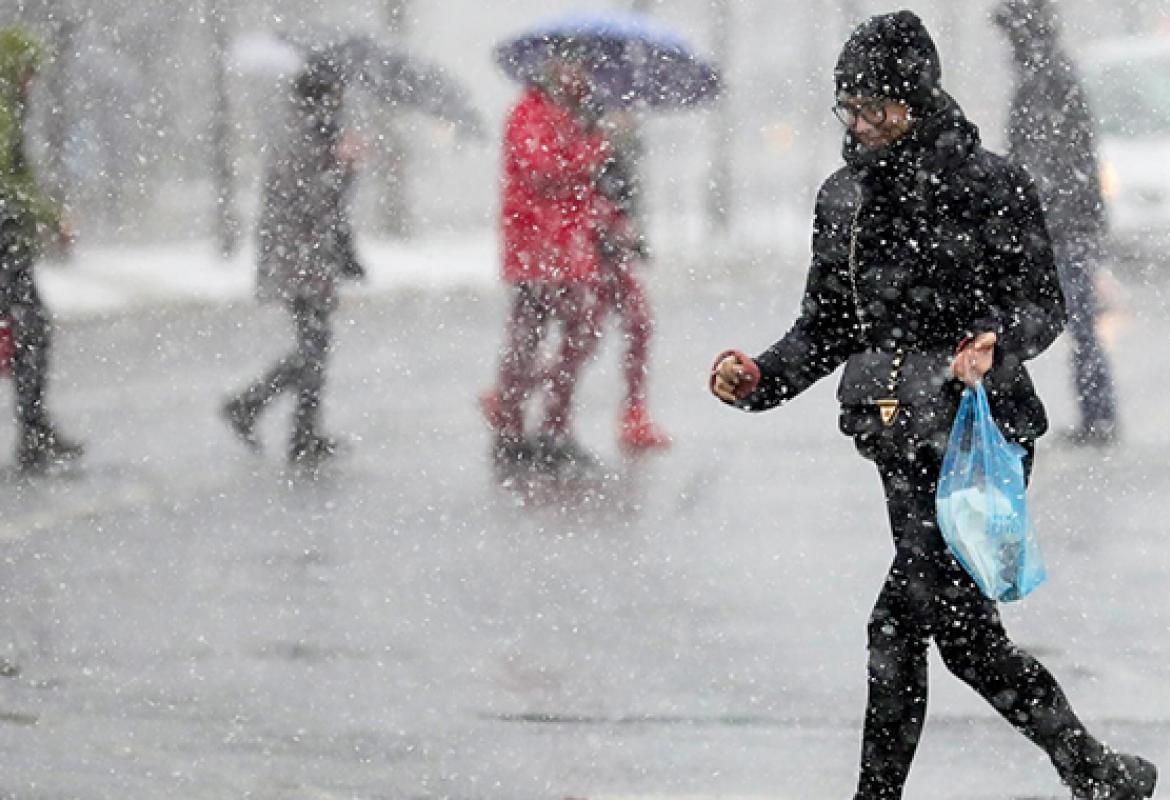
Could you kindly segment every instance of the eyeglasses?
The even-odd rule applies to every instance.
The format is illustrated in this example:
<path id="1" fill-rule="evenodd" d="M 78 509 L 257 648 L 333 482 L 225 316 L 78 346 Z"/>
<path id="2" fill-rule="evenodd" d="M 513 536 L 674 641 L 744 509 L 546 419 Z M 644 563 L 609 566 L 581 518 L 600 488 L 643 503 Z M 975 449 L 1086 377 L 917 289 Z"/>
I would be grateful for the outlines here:
<path id="1" fill-rule="evenodd" d="M 863 101 L 840 101 L 833 106 L 832 111 L 845 127 L 853 127 L 860 118 L 872 126 L 881 126 L 886 120 L 886 109 L 884 100 L 875 99 Z"/>

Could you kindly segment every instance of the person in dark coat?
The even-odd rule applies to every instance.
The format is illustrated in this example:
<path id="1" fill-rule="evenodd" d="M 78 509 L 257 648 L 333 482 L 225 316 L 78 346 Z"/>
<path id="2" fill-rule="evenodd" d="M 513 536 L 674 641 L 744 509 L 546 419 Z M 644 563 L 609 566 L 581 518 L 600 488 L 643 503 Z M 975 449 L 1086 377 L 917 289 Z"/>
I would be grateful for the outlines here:
<path id="1" fill-rule="evenodd" d="M 1109 360 L 1095 330 L 1099 307 L 1093 278 L 1107 227 L 1097 161 L 1095 123 L 1075 66 L 1063 50 L 1059 41 L 1056 15 L 1049 0 L 1007 0 L 997 7 L 993 18 L 1010 43 L 1016 72 L 1016 84 L 1010 107 L 1008 135 L 1010 158 L 1025 167 L 1037 183 L 1068 308 L 1068 327 L 1072 337 L 1072 364 L 1080 414 L 1079 424 L 1067 436 L 1075 444 L 1108 444 L 1117 438 L 1117 405 Z"/>
<path id="2" fill-rule="evenodd" d="M 27 112 L 29 91 L 41 59 L 41 47 L 21 29 L 14 27 L 0 30 L 0 318 L 10 321 L 13 339 L 12 366 L 20 432 L 17 442 L 17 459 L 20 470 L 31 473 L 82 456 L 83 446 L 62 435 L 50 419 L 46 403 L 51 322 L 34 280 L 34 269 L 46 236 L 64 236 L 61 210 L 40 188 L 25 152 L 23 131 Z"/>
<path id="3" fill-rule="evenodd" d="M 1025 170 L 982 148 L 977 128 L 941 86 L 941 67 L 935 46 L 917 15 L 902 11 L 869 18 L 847 40 L 836 66 L 837 114 L 846 126 L 843 166 L 822 185 L 816 203 L 812 262 L 798 319 L 782 338 L 756 358 L 730 350 L 717 359 L 709 386 L 723 402 L 747 410 L 764 410 L 787 402 L 844 363 L 841 398 L 852 396 L 857 369 L 876 362 L 888 367 L 892 394 L 912 375 L 902 365 L 936 362 L 941 365 L 908 409 L 842 406 L 842 427 L 855 435 L 860 452 L 874 460 L 883 483 L 894 542 L 894 558 L 868 623 L 868 694 L 857 800 L 900 799 L 926 716 L 928 645 L 933 639 L 948 669 L 984 697 L 1007 721 L 1045 751 L 1075 798 L 1146 798 L 1152 794 L 1157 772 L 1149 761 L 1112 751 L 1088 733 L 1050 671 L 1009 639 L 996 608 L 946 548 L 936 520 L 935 495 L 946 439 L 963 385 L 985 382 L 996 419 L 1007 437 L 1026 446 L 1029 468 L 1036 438 L 1045 432 L 1046 417 L 1024 365 L 1053 342 L 1065 320 L 1062 296 L 1039 198 Z"/>
<path id="4" fill-rule="evenodd" d="M 321 432 L 320 421 L 326 362 L 332 339 L 331 315 L 338 305 L 338 282 L 363 274 L 355 253 L 344 202 L 354 173 L 339 151 L 343 82 L 329 61 L 318 60 L 310 64 L 295 81 L 287 123 L 267 162 L 258 232 L 258 296 L 261 301 L 281 303 L 292 315 L 296 339 L 295 349 L 223 406 L 223 414 L 237 435 L 252 448 L 260 447 L 254 429 L 260 413 L 283 391 L 295 392 L 293 429 L 288 452 L 289 462 L 313 468 L 336 451 L 336 441 Z"/>

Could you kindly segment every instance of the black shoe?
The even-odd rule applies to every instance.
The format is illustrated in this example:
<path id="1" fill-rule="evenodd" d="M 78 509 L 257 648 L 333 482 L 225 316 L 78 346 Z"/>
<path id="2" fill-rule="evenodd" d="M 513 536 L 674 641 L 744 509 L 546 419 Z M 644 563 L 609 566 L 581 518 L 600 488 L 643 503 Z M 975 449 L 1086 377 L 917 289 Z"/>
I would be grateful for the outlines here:
<path id="1" fill-rule="evenodd" d="M 289 463 L 295 466 L 311 469 L 315 469 L 336 455 L 338 450 L 338 443 L 336 439 L 330 437 L 314 434 L 300 436 L 294 439 L 289 449 Z"/>
<path id="2" fill-rule="evenodd" d="M 580 471 L 585 472 L 598 469 L 600 465 L 600 460 L 576 441 L 572 436 L 566 435 L 557 436 L 544 434 L 538 438 L 536 445 L 536 457 L 538 465 L 555 472 L 568 471 Z"/>
<path id="3" fill-rule="evenodd" d="M 534 461 L 536 454 L 536 449 L 533 444 L 523 439 L 517 439 L 502 436 L 496 438 L 492 445 L 491 456 L 494 464 L 498 467 L 504 467 L 528 465 Z"/>
<path id="4" fill-rule="evenodd" d="M 1065 444 L 1075 447 L 1107 447 L 1117 444 L 1120 438 L 1118 427 L 1114 422 L 1102 421 L 1069 429 L 1062 434 L 1061 439 Z"/>
<path id="5" fill-rule="evenodd" d="M 22 435 L 18 455 L 19 468 L 25 472 L 36 472 L 80 458 L 84 452 L 84 447 L 79 443 L 61 435 L 49 425 L 34 425 L 25 429 Z"/>
<path id="6" fill-rule="evenodd" d="M 1073 792 L 1073 800 L 1145 800 L 1153 796 L 1157 780 L 1157 770 L 1154 764 L 1140 757 L 1107 751 L 1104 757 L 1084 775 L 1077 776 L 1069 782 Z"/>
<path id="7" fill-rule="evenodd" d="M 240 440 L 252 451 L 257 452 L 261 449 L 261 443 L 255 432 L 256 416 L 239 398 L 233 398 L 222 405 L 220 412 L 221 416 Z"/>

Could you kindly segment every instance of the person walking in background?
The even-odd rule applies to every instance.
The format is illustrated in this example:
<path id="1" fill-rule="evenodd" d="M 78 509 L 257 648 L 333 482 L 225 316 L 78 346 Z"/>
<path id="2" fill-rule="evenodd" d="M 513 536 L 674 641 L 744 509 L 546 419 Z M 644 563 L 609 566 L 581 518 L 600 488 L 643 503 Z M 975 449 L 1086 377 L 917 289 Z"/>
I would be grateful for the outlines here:
<path id="1" fill-rule="evenodd" d="M 1094 280 L 1106 228 L 1105 208 L 1100 185 L 1094 120 L 1074 64 L 1060 46 L 1056 15 L 1050 0 L 1007 0 L 996 7 L 993 20 L 1010 42 L 1016 74 L 1016 84 L 1010 107 L 1008 136 L 1010 157 L 1026 168 L 1037 184 L 1069 313 L 1068 327 L 1072 337 L 1072 366 L 1081 422 L 1065 436 L 1073 444 L 1108 444 L 1116 441 L 1119 432 L 1116 396 L 1108 356 L 1097 335 L 1098 300 Z"/>
<path id="2" fill-rule="evenodd" d="M 600 231 L 601 270 L 599 289 L 602 316 L 612 310 L 619 315 L 625 350 L 622 361 L 626 390 L 619 428 L 619 442 L 625 450 L 634 452 L 668 447 L 671 439 L 652 419 L 648 411 L 646 385 L 653 320 L 643 283 L 637 269 L 649 260 L 641 202 L 643 197 L 639 164 L 642 153 L 636 118 L 631 112 L 616 109 L 603 119 L 613 148 L 598 178 L 599 191 L 613 203 L 624 219 L 623 236 L 617 239 L 610 238 L 605 229 Z M 597 345 L 601 338 L 591 340 Z"/>
<path id="3" fill-rule="evenodd" d="M 20 427 L 17 446 L 17 461 L 21 471 L 36 472 L 56 463 L 77 459 L 84 451 L 80 444 L 62 435 L 51 421 L 46 402 L 52 323 L 35 285 L 34 268 L 48 237 L 67 238 L 60 208 L 40 189 L 24 148 L 24 130 L 30 89 L 42 59 L 41 46 L 21 28 L 0 28 L 0 318 L 10 321 L 12 338 L 11 369 L 15 384 L 17 415 Z"/>
<path id="4" fill-rule="evenodd" d="M 812 261 L 798 319 L 782 338 L 756 358 L 728 350 L 715 363 L 709 387 L 724 403 L 746 410 L 766 410 L 790 400 L 842 365 L 840 426 L 875 463 L 882 480 L 894 542 L 893 560 L 868 622 L 868 695 L 856 800 L 900 799 L 925 722 L 928 687 L 927 646 L 933 639 L 947 668 L 986 699 L 1003 718 L 1045 751 L 1076 800 L 1135 800 L 1153 795 L 1157 769 L 1143 758 L 1115 753 L 1089 734 L 1051 672 L 1009 639 L 996 607 L 950 553 L 938 528 L 935 498 L 943 455 L 963 386 L 983 382 L 1003 435 L 1025 447 L 1029 472 L 1035 440 L 1046 431 L 1046 414 L 1023 364 L 1053 342 L 1065 321 L 1062 296 L 1038 195 L 1025 170 L 983 149 L 977 128 L 941 86 L 941 65 L 934 43 L 917 15 L 904 10 L 865 20 L 849 37 L 835 66 L 836 112 L 846 127 L 843 149 L 845 164 L 822 185 L 816 201 Z"/>
<path id="5" fill-rule="evenodd" d="M 338 443 L 322 433 L 320 419 L 326 364 L 332 341 L 331 316 L 338 304 L 338 281 L 364 274 L 355 254 L 345 203 L 354 168 L 343 153 L 340 121 L 344 86 L 337 68 L 326 59 L 312 60 L 294 82 L 288 117 L 266 165 L 258 233 L 258 299 L 280 303 L 291 315 L 295 332 L 295 349 L 223 406 L 222 411 L 231 428 L 252 449 L 261 447 L 255 429 L 260 414 L 282 391 L 296 394 L 288 459 L 294 465 L 314 468 L 334 454 Z"/>
<path id="6" fill-rule="evenodd" d="M 534 465 L 556 469 L 572 465 L 590 465 L 595 459 L 576 441 L 570 426 L 576 380 L 598 336 L 598 304 L 596 289 L 600 269 L 599 232 L 605 228 L 616 241 L 623 238 L 621 213 L 598 190 L 596 177 L 609 156 L 610 146 L 598 124 L 598 113 L 591 103 L 591 73 L 568 43 L 555 58 L 550 58 L 539 81 L 527 87 L 507 118 L 503 141 L 502 278 L 511 288 L 511 306 L 497 375 L 496 390 L 483 393 L 479 399 L 494 433 L 492 453 L 497 466 Z M 526 432 L 527 405 L 543 380 L 547 394 L 543 418 L 535 438 Z M 554 322 L 562 328 L 559 352 L 550 371 L 540 369 L 540 348 Z"/>
<path id="7" fill-rule="evenodd" d="M 613 203 L 623 222 L 621 237 L 615 238 L 604 228 L 598 230 L 599 273 L 596 285 L 598 335 L 585 337 L 586 352 L 581 357 L 583 362 L 591 358 L 601 341 L 600 328 L 609 312 L 616 312 L 620 319 L 624 349 L 622 366 L 626 389 L 618 430 L 619 444 L 629 453 L 669 447 L 670 437 L 652 420 L 647 407 L 647 384 L 649 351 L 653 322 L 644 286 L 637 272 L 638 266 L 649 260 L 641 213 L 641 186 L 637 166 L 641 146 L 632 113 L 615 109 L 604 116 L 602 122 L 611 146 L 610 154 L 600 169 L 597 179 L 598 192 Z M 499 426 L 499 389 L 483 392 L 481 402 L 488 417 Z M 552 380 L 551 371 L 545 379 Z"/>

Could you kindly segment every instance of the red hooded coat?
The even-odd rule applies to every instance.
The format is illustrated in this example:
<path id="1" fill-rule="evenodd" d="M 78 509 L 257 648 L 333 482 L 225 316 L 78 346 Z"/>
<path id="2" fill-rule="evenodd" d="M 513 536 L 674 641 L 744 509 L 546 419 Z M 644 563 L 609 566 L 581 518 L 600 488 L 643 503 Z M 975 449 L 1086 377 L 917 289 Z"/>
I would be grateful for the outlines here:
<path id="1" fill-rule="evenodd" d="M 620 215 L 615 206 L 598 192 L 593 178 L 606 158 L 608 144 L 602 132 L 585 130 L 568 111 L 554 103 L 543 91 L 529 87 L 508 116 L 503 140 L 502 277 L 507 282 L 583 283 L 594 280 L 599 268 L 597 229 L 620 224 Z"/>

